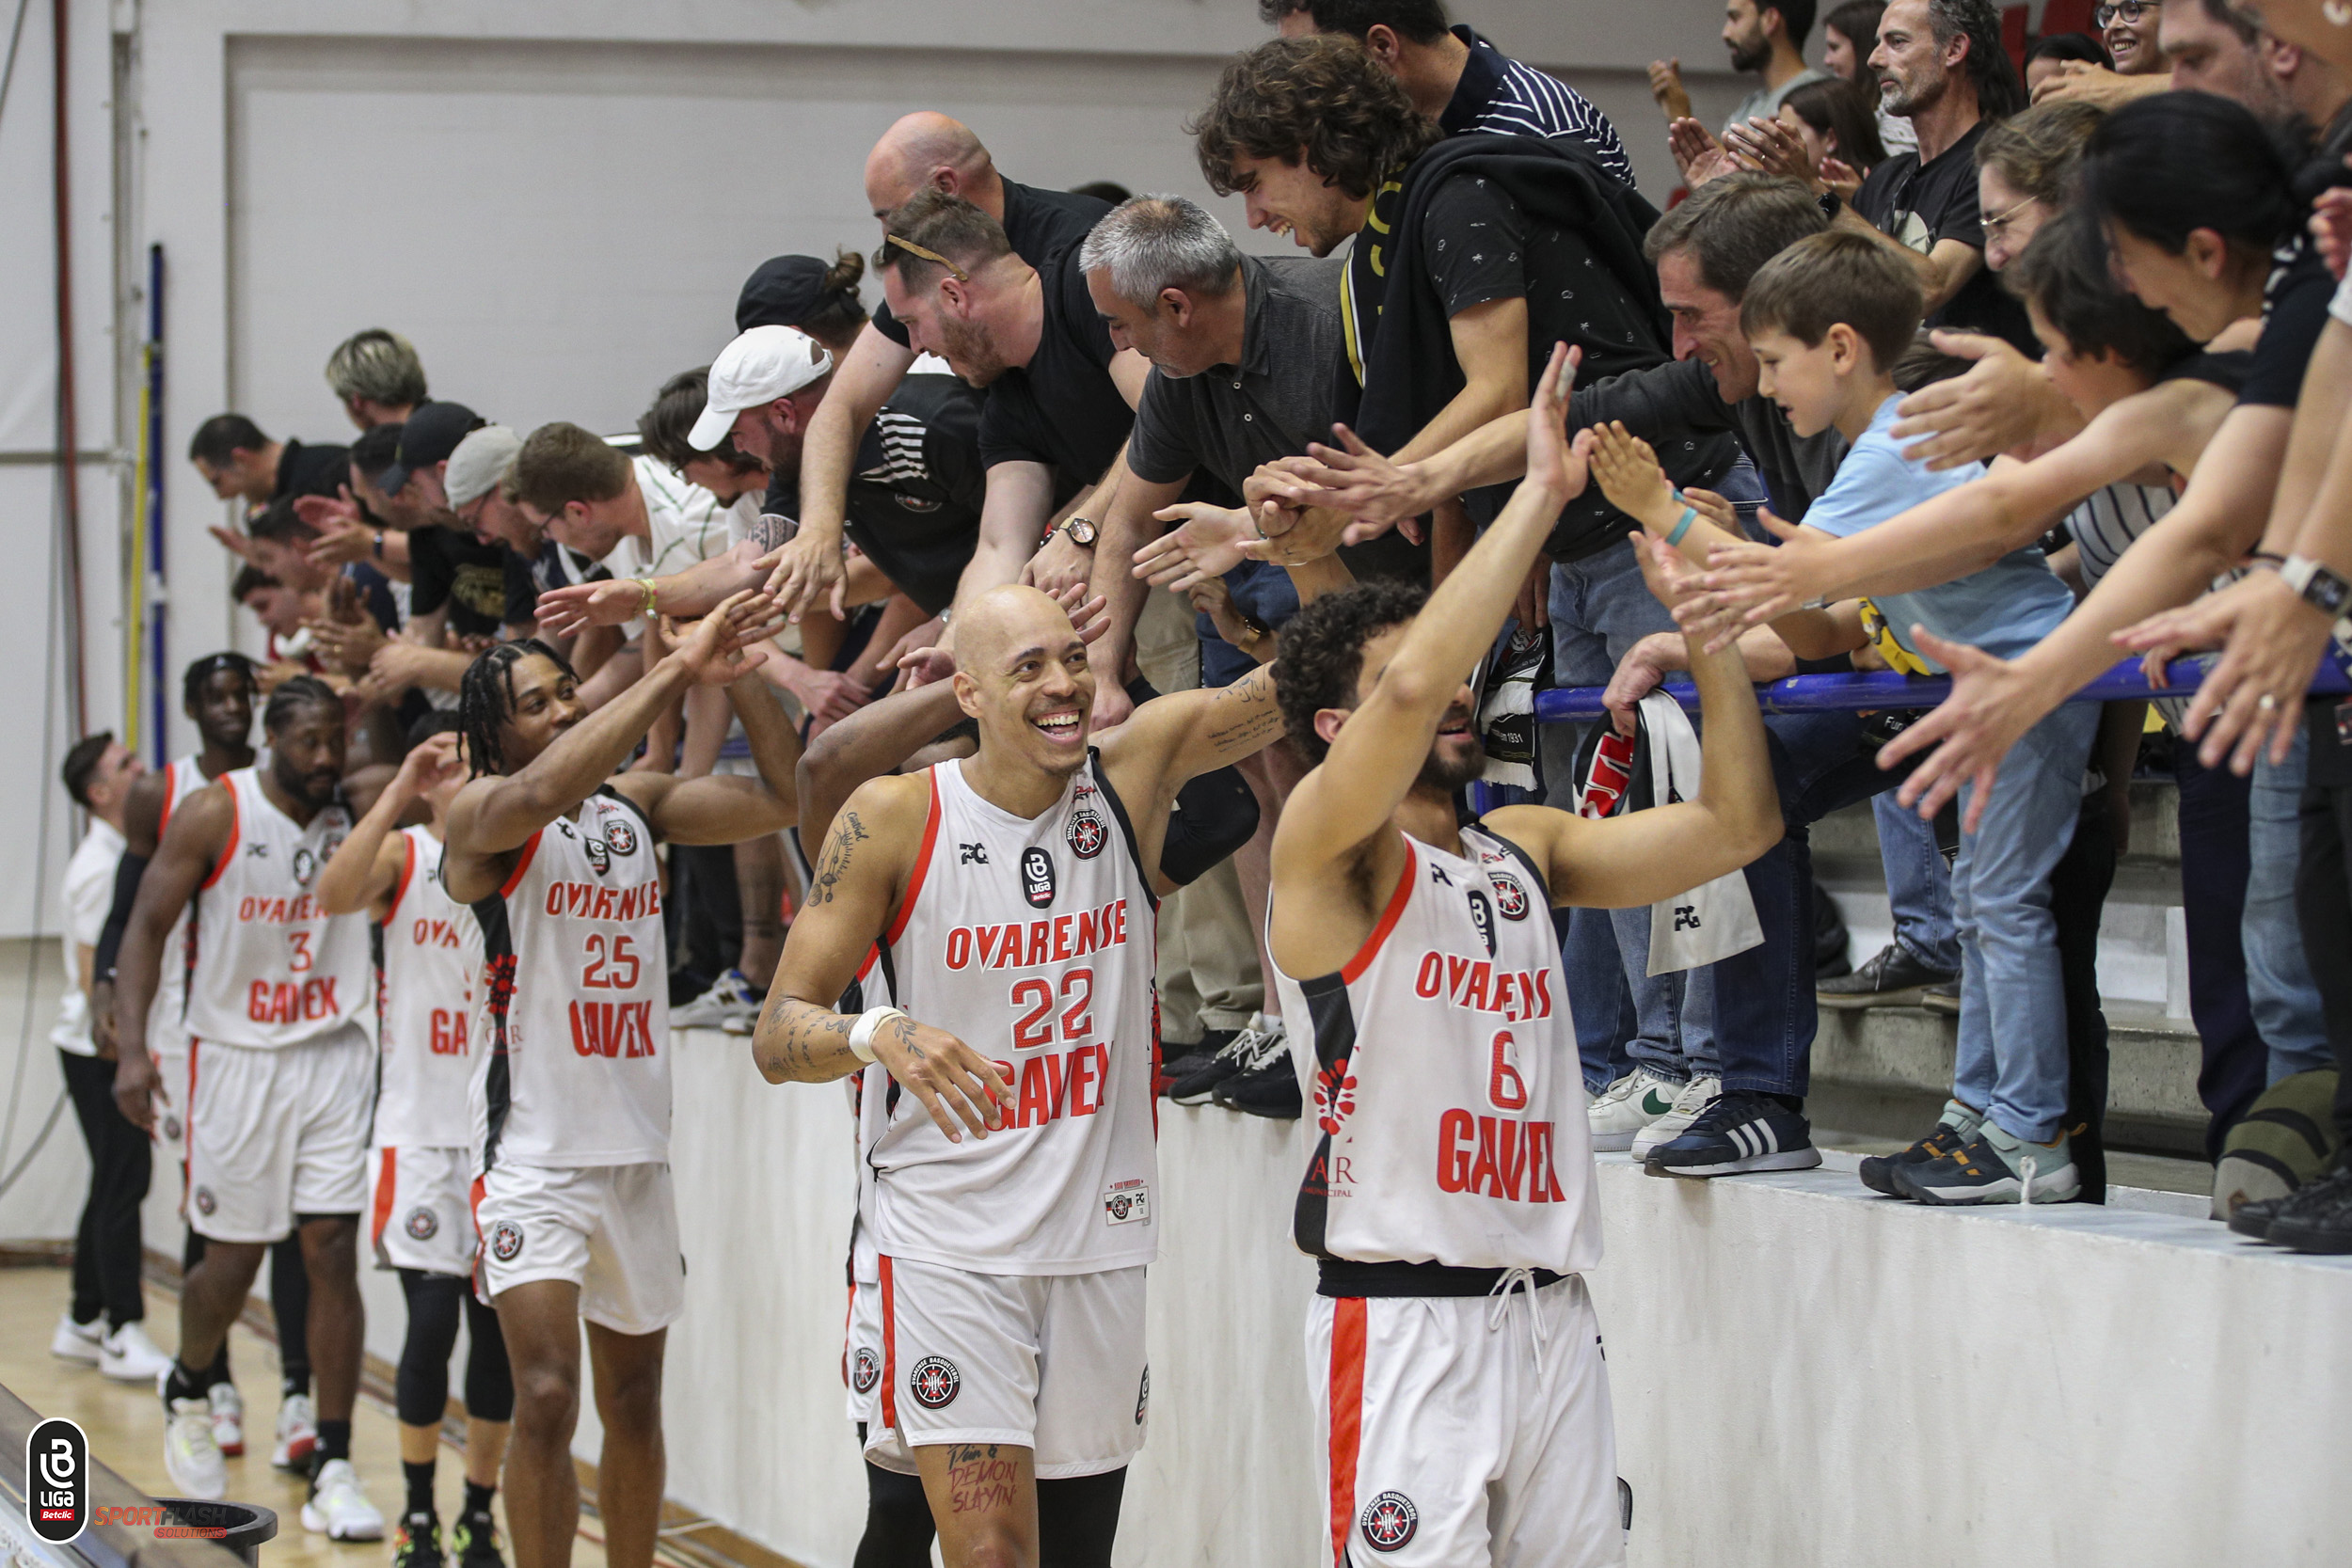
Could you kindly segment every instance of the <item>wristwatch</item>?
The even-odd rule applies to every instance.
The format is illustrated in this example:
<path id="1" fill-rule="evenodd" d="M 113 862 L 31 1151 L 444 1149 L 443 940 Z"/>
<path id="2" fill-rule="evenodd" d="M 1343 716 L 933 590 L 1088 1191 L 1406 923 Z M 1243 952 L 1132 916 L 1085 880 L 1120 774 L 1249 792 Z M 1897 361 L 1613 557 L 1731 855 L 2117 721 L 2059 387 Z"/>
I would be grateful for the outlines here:
<path id="1" fill-rule="evenodd" d="M 2346 615 L 2347 608 L 2352 608 L 2352 582 L 2314 559 L 2297 554 L 2290 556 L 2279 568 L 2280 578 L 2305 602 L 2331 619 L 2333 634 L 2339 642 L 2352 648 L 2352 618 Z"/>
<path id="2" fill-rule="evenodd" d="M 1096 544 L 1099 531 L 1094 521 L 1082 515 L 1073 515 L 1062 524 L 1062 530 L 1073 543 L 1084 547 L 1091 547 Z"/>

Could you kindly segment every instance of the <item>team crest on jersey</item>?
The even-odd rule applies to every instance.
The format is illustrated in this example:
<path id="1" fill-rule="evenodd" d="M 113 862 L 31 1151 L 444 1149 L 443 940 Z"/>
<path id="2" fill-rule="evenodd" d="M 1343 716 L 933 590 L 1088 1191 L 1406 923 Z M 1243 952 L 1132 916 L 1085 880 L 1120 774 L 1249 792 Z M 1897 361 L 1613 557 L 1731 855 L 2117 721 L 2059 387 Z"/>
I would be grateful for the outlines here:
<path id="1" fill-rule="evenodd" d="M 1531 907 L 1526 890 L 1516 878 L 1505 872 L 1489 872 L 1489 879 L 1494 887 L 1497 909 L 1503 918 L 1516 922 L 1525 920 Z"/>
<path id="2" fill-rule="evenodd" d="M 1137 1426 L 1144 1425 L 1147 1413 L 1151 1384 L 1148 1364 L 1142 1372 L 1135 1416 L 1135 1421 Z"/>
<path id="3" fill-rule="evenodd" d="M 176 1143 L 182 1140 L 183 1131 L 181 1122 L 177 1116 L 167 1115 L 162 1118 L 162 1135 L 167 1141 Z"/>
<path id="4" fill-rule="evenodd" d="M 1045 909 L 1053 903 L 1056 895 L 1056 881 L 1052 861 L 1046 851 L 1037 847 L 1029 847 L 1023 851 L 1020 862 L 1021 881 L 1024 897 L 1033 908 Z"/>
<path id="5" fill-rule="evenodd" d="M 430 1241 L 438 1231 L 438 1217 L 429 1207 L 418 1206 L 405 1217 L 405 1229 L 410 1238 L 419 1242 Z"/>
<path id="6" fill-rule="evenodd" d="M 1367 1544 L 1375 1550 L 1385 1553 L 1401 1549 L 1414 1538 L 1418 1526 L 1418 1511 L 1410 1499 L 1401 1492 L 1391 1490 L 1379 1494 L 1366 1507 L 1359 1520 L 1359 1528 Z"/>
<path id="7" fill-rule="evenodd" d="M 938 1356 L 927 1356 L 915 1363 L 909 1374 L 909 1393 L 918 1403 L 930 1410 L 942 1409 L 953 1402 L 960 1391 L 961 1374 L 952 1362 Z"/>
<path id="8" fill-rule="evenodd" d="M 317 858 L 308 847 L 297 847 L 293 857 L 292 868 L 294 877 L 298 886 L 308 888 L 317 866 Z"/>
<path id="9" fill-rule="evenodd" d="M 633 830 L 626 822 L 614 821 L 607 825 L 605 839 L 611 853 L 615 856 L 628 856 L 633 854 L 637 847 L 637 840 Z"/>
<path id="10" fill-rule="evenodd" d="M 1491 957 L 1497 952 L 1497 934 L 1493 904 L 1483 891 L 1472 889 L 1466 894 L 1472 923 Z"/>
<path id="11" fill-rule="evenodd" d="M 193 1200 L 196 1208 L 199 1213 L 208 1216 L 214 1213 L 217 1206 L 215 1195 L 208 1186 L 199 1185 L 194 1190 Z"/>
<path id="12" fill-rule="evenodd" d="M 1319 1069 L 1315 1077 L 1314 1091 L 1318 1125 L 1325 1133 L 1336 1136 L 1355 1108 L 1356 1077 L 1340 1068 L 1326 1066 Z"/>
<path id="13" fill-rule="evenodd" d="M 880 1361 L 873 1348 L 859 1345 L 854 1354 L 852 1379 L 855 1391 L 862 1395 L 871 1391 L 880 1378 Z"/>
<path id="14" fill-rule="evenodd" d="M 610 871 L 611 851 L 605 840 L 592 837 L 582 837 L 582 848 L 595 872 L 601 877 Z"/>
<path id="15" fill-rule="evenodd" d="M 501 1220 L 492 1228 L 489 1243 L 492 1256 L 501 1262 L 512 1261 L 522 1251 L 524 1243 L 524 1234 L 520 1226 L 511 1221 Z"/>
<path id="16" fill-rule="evenodd" d="M 1090 809 L 1081 808 L 1071 815 L 1066 832 L 1067 840 L 1074 853 L 1082 860 L 1090 860 L 1100 854 L 1107 841 L 1107 831 L 1100 816 Z"/>

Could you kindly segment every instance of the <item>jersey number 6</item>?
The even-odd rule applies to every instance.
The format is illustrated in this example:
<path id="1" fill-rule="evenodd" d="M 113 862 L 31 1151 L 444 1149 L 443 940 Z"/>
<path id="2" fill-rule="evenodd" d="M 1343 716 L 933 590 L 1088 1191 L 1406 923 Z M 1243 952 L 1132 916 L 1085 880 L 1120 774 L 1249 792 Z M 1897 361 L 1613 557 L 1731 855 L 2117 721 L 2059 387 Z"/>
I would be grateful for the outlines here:
<path id="1" fill-rule="evenodd" d="M 1524 1109 L 1530 1098 L 1521 1075 L 1509 1062 L 1508 1057 L 1516 1043 L 1512 1031 L 1506 1029 L 1496 1032 L 1491 1043 L 1490 1072 L 1487 1093 L 1490 1101 L 1498 1110 L 1514 1111 Z"/>

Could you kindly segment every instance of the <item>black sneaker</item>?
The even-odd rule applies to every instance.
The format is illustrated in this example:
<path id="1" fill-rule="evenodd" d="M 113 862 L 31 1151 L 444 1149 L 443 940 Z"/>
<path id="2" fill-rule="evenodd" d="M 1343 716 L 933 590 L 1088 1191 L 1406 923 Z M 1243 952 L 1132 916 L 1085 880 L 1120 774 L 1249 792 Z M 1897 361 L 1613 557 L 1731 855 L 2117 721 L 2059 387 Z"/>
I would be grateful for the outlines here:
<path id="1" fill-rule="evenodd" d="M 1935 1205 L 1976 1205 L 2067 1202 L 2076 1196 L 2081 1185 L 2068 1140 L 2061 1136 L 2056 1147 L 2026 1143 L 2001 1132 L 1989 1119 L 1957 1150 L 1933 1160 L 1892 1167 L 1889 1174 L 1900 1196 Z"/>
<path id="2" fill-rule="evenodd" d="M 1817 997 L 1820 1006 L 1840 1009 L 1922 1005 L 1923 992 L 1931 986 L 1957 979 L 1955 973 L 1928 967 L 1899 943 L 1890 942 L 1883 949 L 1851 974 L 1817 984 Z"/>
<path id="3" fill-rule="evenodd" d="M 2227 1224 L 2230 1231 L 2258 1240 L 2267 1240 L 2270 1228 L 2281 1210 L 2296 1195 L 2289 1193 L 2278 1196 L 2241 1203 L 2230 1215 Z"/>
<path id="4" fill-rule="evenodd" d="M 1929 1134 L 1894 1155 L 1867 1157 L 1859 1163 L 1858 1174 L 1865 1186 L 1883 1195 L 1899 1197 L 1905 1196 L 1894 1180 L 1894 1169 L 1898 1166 L 1922 1164 L 1955 1152 L 1977 1132 L 1982 1117 L 1956 1101 L 1948 1101 L 1942 1118 Z"/>
<path id="5" fill-rule="evenodd" d="M 1171 1084 L 1168 1096 L 1175 1104 L 1190 1106 L 1207 1103 L 1217 1085 L 1249 1069 L 1266 1038 L 1263 1031 L 1253 1026 L 1239 1031 L 1203 1066 Z"/>
<path id="6" fill-rule="evenodd" d="M 487 1510 L 461 1513 L 452 1529 L 451 1546 L 457 1559 L 459 1568 L 506 1568 L 498 1542 L 495 1522 Z"/>
<path id="7" fill-rule="evenodd" d="M 2331 1255 L 2352 1253 L 2352 1166 L 2341 1166 L 2290 1194 L 2274 1217 L 2264 1239 L 2300 1253 Z"/>
<path id="8" fill-rule="evenodd" d="M 1214 1091 L 1214 1102 L 1226 1109 L 1275 1119 L 1296 1119 L 1302 1115 L 1303 1098 L 1293 1063 L 1286 1049 L 1261 1067 L 1228 1079 Z"/>
<path id="9" fill-rule="evenodd" d="M 1960 981 L 1956 978 L 1924 988 L 1920 993 L 1919 1005 L 1930 1010 L 1956 1017 L 1961 1012 Z"/>
<path id="10" fill-rule="evenodd" d="M 1747 1091 L 1726 1091 L 1707 1106 L 1681 1135 L 1650 1150 L 1645 1167 L 1650 1174 L 1693 1177 L 1813 1168 L 1822 1164 L 1820 1151 L 1811 1144 L 1807 1118 L 1766 1096 Z"/>
<path id="11" fill-rule="evenodd" d="M 1176 1083 L 1206 1068 L 1232 1041 L 1240 1030 L 1206 1030 L 1198 1043 L 1178 1048 L 1182 1053 L 1162 1062 L 1153 1091 L 1160 1096 L 1168 1095 Z"/>
<path id="12" fill-rule="evenodd" d="M 440 1542 L 438 1521 L 432 1513 L 410 1513 L 400 1520 L 393 1538 L 392 1568 L 442 1568 L 445 1560 Z"/>

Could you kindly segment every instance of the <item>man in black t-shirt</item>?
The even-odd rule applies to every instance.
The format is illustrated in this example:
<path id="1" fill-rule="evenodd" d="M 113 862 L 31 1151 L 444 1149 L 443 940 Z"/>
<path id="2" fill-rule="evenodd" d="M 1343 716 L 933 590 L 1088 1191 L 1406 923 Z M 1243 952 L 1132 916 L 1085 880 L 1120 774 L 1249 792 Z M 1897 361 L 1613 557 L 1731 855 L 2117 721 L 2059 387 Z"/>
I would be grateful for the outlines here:
<path id="1" fill-rule="evenodd" d="M 342 481 L 348 448 L 331 445 L 308 445 L 291 437 L 283 441 L 271 440 L 246 416 L 231 413 L 214 416 L 199 426 L 190 443 L 189 459 L 219 499 L 238 499 L 256 508 L 282 497 L 304 495 L 334 496 Z"/>
<path id="2" fill-rule="evenodd" d="M 829 595 L 844 571 L 840 546 L 860 441 L 891 393 L 914 365 L 916 355 L 906 329 L 885 305 L 840 359 L 833 390 L 805 435 L 800 499 L 802 531 L 780 559 L 772 582 L 784 609 L 794 613 Z M 1077 244 L 1109 206 L 1095 198 L 1020 184 L 999 174 L 987 150 L 969 128 L 944 115 L 926 111 L 902 117 L 869 152 L 864 173 L 867 205 L 880 222 L 919 191 L 935 191 L 968 201 L 999 226 L 1012 253 L 1034 267 L 1059 249 Z"/>

